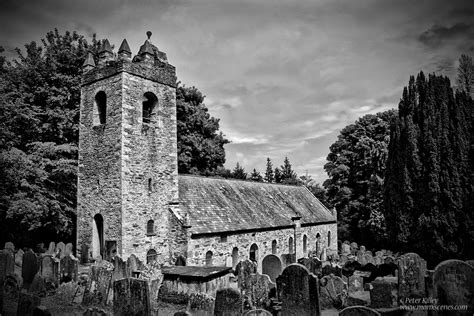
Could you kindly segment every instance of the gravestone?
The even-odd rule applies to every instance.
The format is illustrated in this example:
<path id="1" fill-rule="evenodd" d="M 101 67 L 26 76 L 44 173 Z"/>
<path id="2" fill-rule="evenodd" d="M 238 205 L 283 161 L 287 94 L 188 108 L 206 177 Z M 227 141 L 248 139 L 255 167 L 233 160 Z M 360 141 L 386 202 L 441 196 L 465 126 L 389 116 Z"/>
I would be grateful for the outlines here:
<path id="1" fill-rule="evenodd" d="M 329 309 L 334 308 L 338 309 L 342 308 L 345 304 L 347 296 L 347 286 L 341 278 L 333 275 L 322 277 L 320 281 L 320 286 L 319 299 L 322 309 Z"/>
<path id="2" fill-rule="evenodd" d="M 283 254 L 281 255 L 281 259 L 283 267 L 285 267 L 291 264 L 296 262 L 296 254 L 294 253 L 292 254 Z"/>
<path id="3" fill-rule="evenodd" d="M 366 262 L 365 264 L 371 264 L 375 265 L 375 260 L 371 253 L 367 252 L 363 255 L 363 259 L 365 263 Z"/>
<path id="4" fill-rule="evenodd" d="M 343 254 L 340 256 L 339 263 L 343 266 L 347 261 L 348 263 L 348 259 L 347 255 Z"/>
<path id="5" fill-rule="evenodd" d="M 89 261 L 89 249 L 88 245 L 84 243 L 84 244 L 81 245 L 81 254 L 80 259 L 82 264 L 88 263 Z"/>
<path id="6" fill-rule="evenodd" d="M 346 256 L 351 254 L 351 247 L 348 241 L 346 241 L 342 244 L 342 248 L 341 251 L 343 255 L 347 255 Z"/>
<path id="7" fill-rule="evenodd" d="M 74 259 L 69 256 L 65 256 L 60 259 L 60 266 L 59 264 L 60 269 L 59 273 L 60 277 L 60 281 L 61 283 L 65 282 L 68 282 L 72 280 L 77 281 L 78 275 L 78 261 Z"/>
<path id="8" fill-rule="evenodd" d="M 214 313 L 215 316 L 241 316 L 242 312 L 242 298 L 240 293 L 237 289 L 231 288 L 225 288 L 217 291 L 216 294 Z"/>
<path id="9" fill-rule="evenodd" d="M 113 307 L 114 315 L 117 316 L 140 315 L 150 315 L 151 311 L 149 293 L 148 285 L 146 280 L 131 278 L 116 280 L 113 284 L 113 291 L 114 295 Z"/>
<path id="10" fill-rule="evenodd" d="M 371 308 L 370 308 L 363 306 L 351 306 L 342 310 L 339 314 L 339 316 L 381 316 L 381 314 L 377 311 Z"/>
<path id="11" fill-rule="evenodd" d="M 6 315 L 17 315 L 17 305 L 19 297 L 20 289 L 20 283 L 15 276 L 11 275 L 6 277 L 2 284 L 3 294 L 3 313 Z"/>
<path id="12" fill-rule="evenodd" d="M 263 260 L 262 261 L 262 274 L 265 274 L 269 276 L 272 281 L 272 282 L 276 282 L 276 278 L 281 274 L 282 270 L 282 264 L 280 260 L 276 255 L 271 254 L 266 256 L 265 256 Z"/>
<path id="13" fill-rule="evenodd" d="M 73 255 L 73 247 L 72 243 L 68 243 L 67 245 L 66 243 L 65 250 L 65 256 L 68 256 Z"/>
<path id="14" fill-rule="evenodd" d="M 9 275 L 15 274 L 14 273 L 15 265 L 13 255 L 9 252 L 11 251 L 0 251 L 0 284 Z"/>
<path id="15" fill-rule="evenodd" d="M 435 298 L 438 299 L 437 305 L 445 305 L 458 306 L 463 305 L 469 308 L 465 311 L 442 311 L 446 314 L 439 313 L 439 315 L 473 315 L 474 309 L 474 267 L 462 261 L 453 259 L 441 262 L 434 270 L 433 281 L 434 288 L 433 289 Z"/>
<path id="16" fill-rule="evenodd" d="M 41 274 L 45 281 L 57 284 L 59 280 L 59 261 L 51 256 L 45 256 L 42 258 L 41 265 Z"/>
<path id="17" fill-rule="evenodd" d="M 250 274 L 249 283 L 249 290 L 247 295 L 249 296 L 252 302 L 253 307 L 259 308 L 263 308 L 270 305 L 270 296 L 269 298 L 270 289 L 275 287 L 275 285 L 270 279 L 268 275 L 262 275 L 258 273 Z"/>
<path id="18" fill-rule="evenodd" d="M 257 268 L 255 263 L 247 259 L 247 260 L 240 261 L 237 265 L 235 270 L 237 274 L 238 280 L 238 287 L 244 292 L 242 293 L 247 293 L 245 292 L 249 287 L 248 282 L 250 275 L 257 272 Z"/>
<path id="19" fill-rule="evenodd" d="M 251 310 L 245 313 L 244 316 L 272 316 L 272 315 L 269 311 L 262 309 L 258 309 L 254 310 Z"/>
<path id="20" fill-rule="evenodd" d="M 327 249 L 328 248 L 324 247 L 321 252 L 320 256 L 320 260 L 322 261 L 326 261 L 327 259 Z"/>
<path id="21" fill-rule="evenodd" d="M 351 253 L 352 255 L 356 255 L 357 253 L 358 248 L 358 244 L 354 242 L 353 241 L 350 245 L 351 249 Z"/>
<path id="22" fill-rule="evenodd" d="M 363 278 L 360 272 L 358 271 L 354 271 L 354 273 L 352 276 L 348 277 L 348 291 L 352 293 L 353 292 L 361 291 L 364 289 L 363 284 Z"/>
<path id="23" fill-rule="evenodd" d="M 11 242 L 6 242 L 4 246 L 4 250 L 6 250 L 12 254 L 13 255 L 15 251 L 15 247 L 13 243 Z"/>
<path id="24" fill-rule="evenodd" d="M 127 275 L 127 265 L 119 256 L 115 256 L 113 262 L 114 268 L 113 273 L 113 277 L 112 277 L 114 281 L 117 280 L 129 277 L 132 277 L 129 275 Z"/>
<path id="25" fill-rule="evenodd" d="M 373 264 L 377 265 L 380 265 L 384 263 L 383 256 L 383 252 L 381 251 L 377 251 L 375 254 L 374 261 L 376 262 Z"/>
<path id="26" fill-rule="evenodd" d="M 23 262 L 23 258 L 24 252 L 22 249 L 20 249 L 16 252 L 15 257 L 15 264 L 19 267 L 21 267 Z"/>
<path id="27" fill-rule="evenodd" d="M 300 258 L 298 261 L 299 264 L 301 264 L 307 268 L 310 273 L 312 273 L 317 276 L 322 274 L 322 263 L 319 259 L 315 258 Z"/>
<path id="28" fill-rule="evenodd" d="M 55 242 L 51 241 L 49 244 L 49 245 L 48 249 L 46 253 L 50 255 L 54 255 L 55 253 L 56 246 Z"/>
<path id="29" fill-rule="evenodd" d="M 414 253 L 408 253 L 398 258 L 397 262 L 398 266 L 398 296 L 401 301 L 403 301 L 407 298 L 413 297 L 418 298 L 425 297 L 425 277 L 427 268 L 426 266 L 427 264 L 425 260 L 421 258 L 418 254 Z"/>
<path id="30" fill-rule="evenodd" d="M 320 315 L 319 294 L 319 287 L 317 278 L 312 274 L 303 266 L 299 264 L 291 264 L 283 270 L 282 274 L 277 279 L 277 290 L 279 299 L 282 303 L 281 308 L 281 316 L 295 315 Z"/>
<path id="31" fill-rule="evenodd" d="M 63 242 L 59 242 L 56 246 L 56 254 L 58 254 L 60 259 L 61 259 L 65 256 L 66 248 L 65 244 Z"/>
<path id="32" fill-rule="evenodd" d="M 103 267 L 99 266 L 92 266 L 89 275 L 89 279 L 85 287 L 84 292 L 83 301 L 82 301 L 84 305 L 106 305 L 109 293 L 112 289 L 112 277 L 113 271 Z"/>
<path id="33" fill-rule="evenodd" d="M 25 253 L 23 257 L 22 271 L 23 285 L 24 288 L 28 289 L 35 276 L 39 269 L 38 259 L 31 249 L 28 249 Z"/>
<path id="34" fill-rule="evenodd" d="M 127 259 L 127 275 L 132 276 L 134 272 L 141 271 L 145 269 L 145 265 L 133 254 Z"/>
<path id="35" fill-rule="evenodd" d="M 376 308 L 390 308 L 398 306 L 397 289 L 397 279 L 394 277 L 380 277 L 371 282 L 372 288 L 370 292 L 371 307 Z"/>
<path id="36" fill-rule="evenodd" d="M 33 310 L 41 304 L 41 298 L 33 294 L 27 293 L 20 293 L 18 301 L 17 314 L 18 315 L 30 316 L 33 315 Z"/>
<path id="37" fill-rule="evenodd" d="M 29 293 L 40 296 L 44 296 L 46 293 L 45 281 L 39 272 L 35 275 L 35 276 L 28 291 Z"/>

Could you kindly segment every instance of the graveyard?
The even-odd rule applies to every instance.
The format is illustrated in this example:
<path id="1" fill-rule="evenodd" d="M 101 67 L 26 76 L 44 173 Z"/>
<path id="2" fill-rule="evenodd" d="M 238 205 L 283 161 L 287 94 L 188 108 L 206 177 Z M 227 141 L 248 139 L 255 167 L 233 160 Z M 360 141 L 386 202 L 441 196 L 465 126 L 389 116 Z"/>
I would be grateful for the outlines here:
<path id="1" fill-rule="evenodd" d="M 7 242 L 0 254 L 1 305 L 2 315 L 472 315 L 474 303 L 472 295 L 474 291 L 474 270 L 473 261 L 448 260 L 440 263 L 432 270 L 427 269 L 426 261 L 415 253 L 398 254 L 384 249 L 374 252 L 347 241 L 341 244 L 338 252 L 322 258 L 320 253 L 309 252 L 305 257 L 287 261 L 277 269 L 263 269 L 271 275 L 259 273 L 256 262 L 246 259 L 241 261 L 235 266 L 187 266 L 181 260 L 172 266 L 162 266 L 155 261 L 145 264 L 133 255 L 125 261 L 116 255 L 110 262 L 99 258 L 84 261 L 74 256 L 72 244 L 57 243 L 51 242 L 46 250 L 41 244 L 36 251 L 16 249 L 12 242 Z M 452 308 L 448 311 L 435 311 L 436 306 Z"/>

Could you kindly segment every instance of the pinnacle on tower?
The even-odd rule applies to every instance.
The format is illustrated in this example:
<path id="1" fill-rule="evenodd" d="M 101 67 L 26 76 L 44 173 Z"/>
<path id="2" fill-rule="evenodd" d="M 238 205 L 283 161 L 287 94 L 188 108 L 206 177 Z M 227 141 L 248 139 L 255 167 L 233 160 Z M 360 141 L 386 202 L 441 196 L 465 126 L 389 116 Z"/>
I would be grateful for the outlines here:
<path id="1" fill-rule="evenodd" d="M 96 67 L 96 65 L 92 54 L 89 50 L 85 60 L 83 64 L 83 71 L 85 72 L 90 70 Z"/>
<path id="2" fill-rule="evenodd" d="M 105 52 L 112 53 L 113 53 L 111 46 L 108 40 L 109 39 L 105 39 L 101 48 L 99 51 L 99 54 L 101 54 Z"/>
<path id="3" fill-rule="evenodd" d="M 122 42 L 118 51 L 118 55 L 120 59 L 124 59 L 129 60 L 131 57 L 131 50 L 126 39 L 125 38 Z"/>
<path id="4" fill-rule="evenodd" d="M 112 61 L 114 60 L 114 56 L 111 45 L 110 44 L 107 38 L 105 40 L 99 51 L 99 65 L 105 65 L 108 61 Z"/>

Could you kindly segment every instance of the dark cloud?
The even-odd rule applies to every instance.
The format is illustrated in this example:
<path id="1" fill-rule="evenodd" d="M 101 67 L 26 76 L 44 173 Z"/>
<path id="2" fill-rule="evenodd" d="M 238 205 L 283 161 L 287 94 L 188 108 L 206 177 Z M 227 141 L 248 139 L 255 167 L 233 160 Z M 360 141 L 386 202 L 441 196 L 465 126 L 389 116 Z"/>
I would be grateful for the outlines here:
<path id="1" fill-rule="evenodd" d="M 457 23 L 451 26 L 446 26 L 435 24 L 429 29 L 423 32 L 418 38 L 419 41 L 425 45 L 431 48 L 436 48 L 441 46 L 447 43 L 450 39 L 464 38 L 468 40 L 474 39 L 474 25 L 465 23 Z"/>

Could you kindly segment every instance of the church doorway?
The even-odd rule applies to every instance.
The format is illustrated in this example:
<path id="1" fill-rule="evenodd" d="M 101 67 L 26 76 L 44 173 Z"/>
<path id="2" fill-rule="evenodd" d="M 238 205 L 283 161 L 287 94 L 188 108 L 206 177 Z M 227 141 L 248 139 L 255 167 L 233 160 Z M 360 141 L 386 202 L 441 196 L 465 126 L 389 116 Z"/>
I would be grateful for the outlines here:
<path id="1" fill-rule="evenodd" d="M 275 255 L 272 254 L 265 256 L 262 262 L 262 274 L 265 274 L 269 276 L 272 282 L 276 282 L 276 278 L 281 274 L 282 270 L 282 265 L 281 260 Z"/>
<path id="2" fill-rule="evenodd" d="M 101 214 L 96 214 L 94 217 L 93 225 L 92 242 L 92 252 L 93 258 L 97 258 L 99 255 L 103 255 L 104 240 L 103 231 L 103 218 Z"/>

